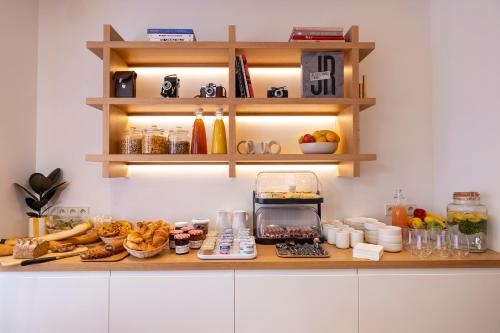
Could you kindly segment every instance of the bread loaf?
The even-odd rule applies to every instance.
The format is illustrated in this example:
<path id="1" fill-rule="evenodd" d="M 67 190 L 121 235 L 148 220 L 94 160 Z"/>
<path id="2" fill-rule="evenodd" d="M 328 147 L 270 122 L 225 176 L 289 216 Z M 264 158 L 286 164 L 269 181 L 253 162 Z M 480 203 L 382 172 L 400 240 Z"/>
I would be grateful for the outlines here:
<path id="1" fill-rule="evenodd" d="M 30 259 L 37 258 L 43 255 L 48 253 L 49 249 L 49 242 L 42 239 L 34 238 L 36 239 L 18 239 L 13 249 L 13 257 L 17 259 Z"/>

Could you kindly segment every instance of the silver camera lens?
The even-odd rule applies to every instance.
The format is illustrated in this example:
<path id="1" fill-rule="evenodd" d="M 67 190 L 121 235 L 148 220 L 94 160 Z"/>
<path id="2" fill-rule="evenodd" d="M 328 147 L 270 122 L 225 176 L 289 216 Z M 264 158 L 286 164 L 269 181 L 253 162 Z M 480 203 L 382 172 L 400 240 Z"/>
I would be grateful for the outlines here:
<path id="1" fill-rule="evenodd" d="M 167 91 L 171 89 L 172 89 L 172 83 L 169 81 L 165 81 L 163 85 L 163 89 Z"/>
<path id="2" fill-rule="evenodd" d="M 284 94 L 282 89 L 278 89 L 274 91 L 274 96 L 279 98 L 283 96 L 283 94 Z"/>
<path id="3" fill-rule="evenodd" d="M 215 89 L 212 87 L 206 87 L 206 95 L 208 96 L 215 95 Z"/>

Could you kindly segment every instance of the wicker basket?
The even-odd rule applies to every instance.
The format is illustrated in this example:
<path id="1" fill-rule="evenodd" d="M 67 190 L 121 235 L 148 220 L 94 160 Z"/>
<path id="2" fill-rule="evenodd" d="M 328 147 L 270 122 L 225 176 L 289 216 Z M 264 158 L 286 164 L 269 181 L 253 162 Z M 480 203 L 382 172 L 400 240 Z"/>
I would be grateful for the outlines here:
<path id="1" fill-rule="evenodd" d="M 157 248 L 152 250 L 146 251 L 133 250 L 127 247 L 126 242 L 124 242 L 124 247 L 128 252 L 128 253 L 137 258 L 143 259 L 145 258 L 149 258 L 159 254 L 160 253 L 166 248 L 169 243 L 169 242 L 168 238 L 167 241 L 161 246 Z"/>
<path id="2" fill-rule="evenodd" d="M 125 236 L 111 237 L 105 237 L 101 236 L 100 239 L 106 244 L 110 244 L 116 241 L 121 241 L 119 240 L 125 241 L 125 240 L 127 237 L 127 235 L 123 235 Z"/>

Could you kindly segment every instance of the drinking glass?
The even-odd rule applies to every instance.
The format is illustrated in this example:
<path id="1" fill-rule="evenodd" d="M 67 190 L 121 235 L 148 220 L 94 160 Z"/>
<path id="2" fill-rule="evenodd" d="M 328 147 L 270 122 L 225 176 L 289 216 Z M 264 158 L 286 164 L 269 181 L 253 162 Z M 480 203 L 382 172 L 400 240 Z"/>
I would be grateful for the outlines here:
<path id="1" fill-rule="evenodd" d="M 408 228 L 402 228 L 403 246 L 404 250 L 408 251 L 408 252 L 412 253 L 412 246 L 415 241 L 416 233 L 416 229 Z"/>
<path id="2" fill-rule="evenodd" d="M 451 248 L 451 239 L 450 234 L 448 230 L 444 230 L 440 228 L 435 228 L 431 230 L 432 249 L 433 253 L 438 254 L 442 257 L 448 257 L 452 255 Z"/>
<path id="3" fill-rule="evenodd" d="M 453 232 L 451 235 L 451 245 L 452 253 L 457 256 L 461 257 L 465 257 L 469 254 L 470 248 L 469 240 L 467 236 L 459 232 Z"/>
<path id="4" fill-rule="evenodd" d="M 416 255 L 420 257 L 427 257 L 431 255 L 432 251 L 432 247 L 430 233 L 428 230 L 422 229 L 418 229 L 414 231 L 416 232 L 415 241 L 411 246 L 412 250 L 412 254 Z"/>

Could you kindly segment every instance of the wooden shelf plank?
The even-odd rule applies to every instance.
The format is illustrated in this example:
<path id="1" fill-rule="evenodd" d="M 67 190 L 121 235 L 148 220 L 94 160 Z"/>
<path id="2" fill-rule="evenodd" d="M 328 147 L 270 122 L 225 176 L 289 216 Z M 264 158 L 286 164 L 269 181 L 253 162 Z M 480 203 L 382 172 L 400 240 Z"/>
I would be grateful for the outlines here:
<path id="1" fill-rule="evenodd" d="M 353 104 L 353 99 L 349 98 L 289 98 L 285 99 L 253 98 L 241 99 L 243 98 L 215 98 L 211 99 L 189 98 L 179 98 L 173 99 L 152 97 L 154 98 L 87 98 L 86 104 L 96 108 L 102 110 L 104 104 L 116 105 L 126 112 L 130 115 L 192 115 L 194 107 L 199 105 L 203 107 L 208 114 L 213 113 L 217 105 L 227 106 L 228 105 L 235 105 L 236 109 L 236 114 L 241 116 L 260 115 L 296 115 L 300 116 L 325 115 L 335 115 L 345 108 Z M 376 104 L 376 98 L 366 98 L 364 99 L 359 99 L 360 109 L 364 110 Z"/>
<path id="2" fill-rule="evenodd" d="M 233 161 L 239 164 L 268 164 L 270 163 L 277 164 L 281 163 L 286 164 L 293 163 L 302 164 L 306 163 L 332 164 L 344 161 L 371 161 L 376 160 L 376 154 L 361 154 L 357 155 L 349 154 L 299 154 L 257 155 L 244 155 L 238 154 L 234 155 L 224 154 L 219 155 L 213 154 L 199 155 L 185 154 L 187 155 L 154 154 L 148 155 L 144 154 L 138 155 L 110 154 L 108 155 L 98 154 L 90 154 L 86 156 L 86 160 L 92 162 L 120 162 L 128 164 L 160 163 L 163 164 L 227 164 Z"/>
<path id="3" fill-rule="evenodd" d="M 300 67 L 300 59 L 302 51 L 340 51 L 347 52 L 353 49 L 359 49 L 360 61 L 375 49 L 375 42 L 361 42 L 357 43 L 347 42 L 224 42 L 215 41 L 185 42 L 175 42 L 123 41 L 88 41 L 87 48 L 102 59 L 102 49 L 108 47 L 117 53 L 130 67 L 139 66 L 166 66 L 227 67 L 229 62 L 228 49 L 235 48 L 237 53 L 245 52 L 250 66 L 263 67 Z"/>

